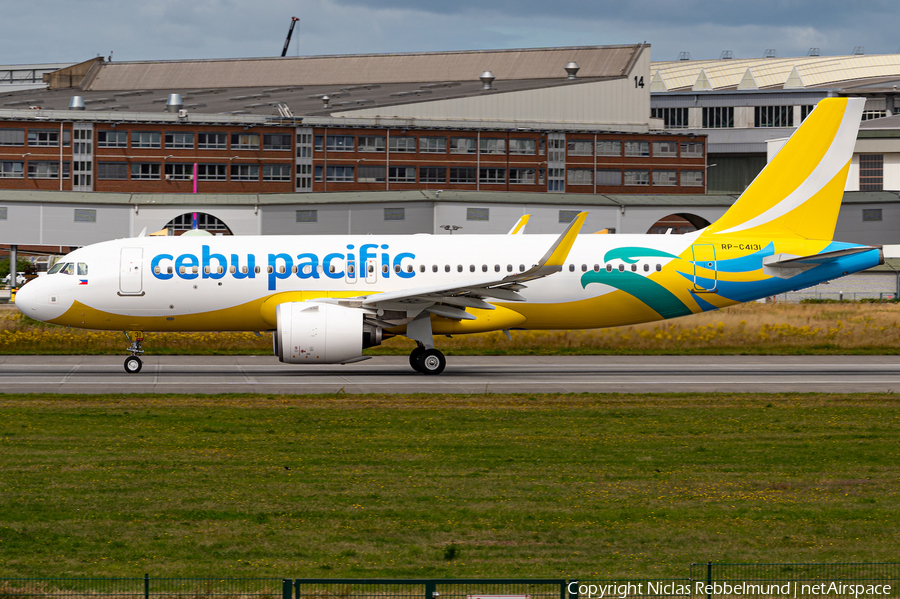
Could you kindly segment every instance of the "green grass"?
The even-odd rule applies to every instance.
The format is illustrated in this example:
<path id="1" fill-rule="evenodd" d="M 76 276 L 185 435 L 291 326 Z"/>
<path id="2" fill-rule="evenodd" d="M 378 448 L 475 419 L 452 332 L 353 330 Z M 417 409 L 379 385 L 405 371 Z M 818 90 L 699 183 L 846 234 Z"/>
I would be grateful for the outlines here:
<path id="1" fill-rule="evenodd" d="M 533 576 L 614 577 L 686 576 L 689 562 L 765 562 L 894 561 L 900 512 L 900 401 L 891 395 L 582 395 L 376 396 L 0 396 L 0 577 L 19 576 L 288 576 L 292 577 Z"/>

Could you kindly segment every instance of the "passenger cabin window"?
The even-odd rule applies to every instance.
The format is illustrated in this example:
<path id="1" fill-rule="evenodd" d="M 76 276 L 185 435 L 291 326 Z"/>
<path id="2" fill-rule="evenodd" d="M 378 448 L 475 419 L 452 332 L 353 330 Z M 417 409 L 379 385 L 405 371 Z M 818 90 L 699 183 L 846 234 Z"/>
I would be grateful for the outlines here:
<path id="1" fill-rule="evenodd" d="M 644 264 L 644 270 L 645 272 L 649 272 L 650 268 L 649 264 Z"/>
<path id="2" fill-rule="evenodd" d="M 575 272 L 575 266 L 574 264 L 570 264 L 569 267 L 569 271 L 571 272 Z"/>
<path id="3" fill-rule="evenodd" d="M 661 265 L 659 264 L 656 265 L 656 270 L 657 272 L 661 271 Z"/>

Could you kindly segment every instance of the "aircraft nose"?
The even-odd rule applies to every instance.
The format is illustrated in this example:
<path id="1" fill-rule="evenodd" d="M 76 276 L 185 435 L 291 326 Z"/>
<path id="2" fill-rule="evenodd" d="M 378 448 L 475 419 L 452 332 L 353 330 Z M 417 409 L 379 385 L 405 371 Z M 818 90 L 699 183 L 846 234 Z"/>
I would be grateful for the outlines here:
<path id="1" fill-rule="evenodd" d="M 29 315 L 35 307 L 34 303 L 35 297 L 35 293 L 31 285 L 26 283 L 16 292 L 15 299 L 15 304 L 19 311 L 26 315 Z"/>
<path id="2" fill-rule="evenodd" d="M 31 318 L 42 321 L 47 321 L 58 317 L 65 312 L 66 306 L 61 300 L 61 295 L 57 290 L 48 288 L 47 281 L 35 279 L 22 286 L 16 294 L 15 305 L 22 313 Z"/>

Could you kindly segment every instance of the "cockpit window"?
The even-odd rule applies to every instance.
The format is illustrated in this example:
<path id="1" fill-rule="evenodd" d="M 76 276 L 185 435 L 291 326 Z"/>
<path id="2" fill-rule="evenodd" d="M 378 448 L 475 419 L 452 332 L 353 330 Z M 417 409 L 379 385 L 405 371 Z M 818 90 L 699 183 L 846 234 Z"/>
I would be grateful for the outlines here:
<path id="1" fill-rule="evenodd" d="M 73 275 L 75 272 L 75 264 L 73 263 L 66 263 L 60 271 L 62 274 Z"/>
<path id="2" fill-rule="evenodd" d="M 77 274 L 80 276 L 87 276 L 88 274 L 88 265 L 85 263 L 77 263 Z"/>
<path id="3" fill-rule="evenodd" d="M 48 271 L 48 274 L 54 274 L 61 270 L 62 268 L 65 264 L 61 262 L 58 262 L 52 266 Z"/>

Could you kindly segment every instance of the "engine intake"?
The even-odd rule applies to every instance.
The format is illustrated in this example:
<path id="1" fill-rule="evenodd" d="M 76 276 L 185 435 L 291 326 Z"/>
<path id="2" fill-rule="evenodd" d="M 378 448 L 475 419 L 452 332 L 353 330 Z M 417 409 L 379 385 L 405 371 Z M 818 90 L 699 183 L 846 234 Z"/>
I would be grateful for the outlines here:
<path id="1" fill-rule="evenodd" d="M 364 322 L 363 311 L 333 304 L 312 302 L 288 302 L 276 306 L 276 329 L 273 335 L 274 352 L 281 362 L 299 364 L 346 363 L 360 359 L 364 348 L 380 345 L 383 334 L 382 328 Z"/>

